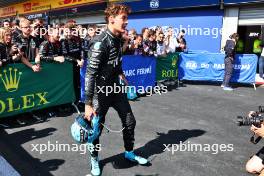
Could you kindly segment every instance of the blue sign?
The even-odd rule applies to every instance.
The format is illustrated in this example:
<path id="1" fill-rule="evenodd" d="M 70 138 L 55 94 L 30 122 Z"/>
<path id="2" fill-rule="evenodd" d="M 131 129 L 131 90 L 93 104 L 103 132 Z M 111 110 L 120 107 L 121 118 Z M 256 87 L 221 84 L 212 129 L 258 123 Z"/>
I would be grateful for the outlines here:
<path id="1" fill-rule="evenodd" d="M 187 46 L 189 50 L 206 50 L 210 52 L 218 53 L 221 47 L 222 29 L 222 25 L 223 11 L 217 9 L 203 10 L 180 10 L 176 12 L 156 12 L 140 14 L 133 14 L 129 16 L 129 20 L 128 29 L 134 28 L 140 35 L 142 28 L 147 27 L 154 29 L 157 26 L 161 26 L 166 36 L 166 31 L 169 26 L 174 27 L 175 38 L 179 31 L 185 30 L 186 34 L 185 38 L 187 42 Z"/>
<path id="2" fill-rule="evenodd" d="M 136 56 L 130 55 L 132 56 L 123 56 L 122 63 L 123 71 L 128 81 L 129 85 L 130 86 L 135 86 L 136 89 L 140 89 L 142 91 L 144 88 L 144 91 L 149 88 L 150 85 L 151 87 L 155 86 L 156 78 L 156 58 L 154 57 Z M 87 60 L 85 60 L 84 65 L 81 69 L 80 72 L 81 90 L 81 94 L 80 101 L 83 102 L 85 101 L 85 77 L 87 64 Z M 136 98 L 136 95 L 132 92 L 134 92 L 133 87 L 131 87 L 128 91 L 128 99 L 132 99 Z"/>
<path id="3" fill-rule="evenodd" d="M 187 54 L 183 53 L 180 55 L 179 72 L 179 78 L 182 80 L 190 80 L 213 81 L 223 81 L 225 64 L 224 63 L 225 54 L 211 53 L 201 53 Z M 230 82 L 249 83 L 254 83 L 255 79 L 257 64 L 258 59 L 256 55 L 248 54 L 242 55 L 236 55 L 233 74 Z"/>
<path id="4" fill-rule="evenodd" d="M 224 0 L 225 5 L 226 4 L 230 4 L 245 3 L 254 3 L 252 2 L 256 3 L 264 2 L 261 0 Z"/>
<path id="5" fill-rule="evenodd" d="M 130 55 L 128 56 L 123 56 L 123 63 L 122 68 L 123 66 L 123 71 L 128 81 L 130 86 L 134 86 L 137 88 L 135 89 L 140 89 L 144 88 L 145 90 L 151 86 L 151 87 L 155 86 L 156 78 L 156 58 L 154 57 L 136 56 Z"/>
<path id="6" fill-rule="evenodd" d="M 125 2 L 125 4 L 131 7 L 132 11 L 132 12 L 145 11 L 156 10 L 167 9 L 189 7 L 209 6 L 214 6 L 219 5 L 219 0 L 202 0 L 198 1 L 190 0 L 183 0 L 179 1 L 175 0 L 141 0 L 137 1 Z"/>

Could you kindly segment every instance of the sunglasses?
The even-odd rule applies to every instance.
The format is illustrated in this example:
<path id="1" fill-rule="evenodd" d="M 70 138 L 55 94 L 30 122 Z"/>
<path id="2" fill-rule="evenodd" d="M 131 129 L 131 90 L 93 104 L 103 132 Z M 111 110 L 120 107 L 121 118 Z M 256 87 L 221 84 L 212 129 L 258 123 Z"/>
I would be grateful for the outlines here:
<path id="1" fill-rule="evenodd" d="M 20 27 L 23 28 L 30 28 L 30 26 L 26 26 L 24 27 Z"/>

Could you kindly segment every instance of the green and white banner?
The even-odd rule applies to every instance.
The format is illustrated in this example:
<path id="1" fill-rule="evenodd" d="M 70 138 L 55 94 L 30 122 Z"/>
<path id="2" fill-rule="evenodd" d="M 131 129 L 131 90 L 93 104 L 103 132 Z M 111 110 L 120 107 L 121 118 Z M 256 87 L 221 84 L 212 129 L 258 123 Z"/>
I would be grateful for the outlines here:
<path id="1" fill-rule="evenodd" d="M 0 68 L 0 118 L 40 109 L 67 103 L 74 102 L 75 98 L 73 82 L 73 78 L 72 65 L 71 63 L 66 62 L 62 64 L 54 63 L 44 63 L 41 65 L 42 69 L 40 72 L 35 73 L 30 69 L 23 64 L 10 64 L 6 66 Z"/>
<path id="2" fill-rule="evenodd" d="M 168 79 L 172 79 L 177 80 L 178 78 L 178 67 L 179 53 L 173 53 L 169 54 L 165 57 L 158 57 L 157 59 L 156 76 L 156 80 L 158 81 Z"/>

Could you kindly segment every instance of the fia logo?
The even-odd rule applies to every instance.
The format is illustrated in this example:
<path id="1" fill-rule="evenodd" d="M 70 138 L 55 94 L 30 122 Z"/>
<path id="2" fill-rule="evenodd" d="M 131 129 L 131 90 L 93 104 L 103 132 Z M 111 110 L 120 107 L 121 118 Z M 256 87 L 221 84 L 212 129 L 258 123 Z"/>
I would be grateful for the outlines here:
<path id="1" fill-rule="evenodd" d="M 159 0 L 151 0 L 150 3 L 150 8 L 159 8 Z"/>
<path id="2" fill-rule="evenodd" d="M 197 68 L 198 66 L 196 62 L 194 61 L 187 61 L 186 64 L 186 68 L 189 69 L 193 70 Z"/>

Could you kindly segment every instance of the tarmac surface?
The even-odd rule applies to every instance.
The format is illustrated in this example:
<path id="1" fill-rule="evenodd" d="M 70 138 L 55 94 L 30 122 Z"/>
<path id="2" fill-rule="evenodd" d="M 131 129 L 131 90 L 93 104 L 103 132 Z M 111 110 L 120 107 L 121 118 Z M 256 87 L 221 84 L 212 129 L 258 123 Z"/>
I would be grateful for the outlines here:
<path id="1" fill-rule="evenodd" d="M 189 84 L 184 87 L 178 88 L 161 95 L 156 94 L 149 97 L 142 97 L 130 103 L 137 121 L 135 136 L 135 152 L 149 159 L 150 163 L 146 166 L 140 166 L 126 161 L 123 157 L 123 144 L 122 133 L 115 133 L 104 131 L 101 137 L 101 150 L 100 155 L 102 172 L 102 176 L 250 176 L 245 170 L 246 161 L 264 145 L 262 140 L 256 146 L 250 142 L 251 133 L 248 126 L 240 127 L 236 126 L 236 116 L 245 115 L 251 110 L 257 110 L 259 105 L 264 105 L 264 89 L 259 87 L 256 91 L 251 87 L 237 87 L 234 92 L 225 92 L 217 85 L 205 85 Z M 20 175 L 31 176 L 37 175 L 46 176 L 82 176 L 89 175 L 90 171 L 88 151 L 82 147 L 78 148 L 70 135 L 69 127 L 77 114 L 70 114 L 62 116 L 50 118 L 40 123 L 32 123 L 22 126 L 16 126 L 11 124 L 9 128 L 0 127 L 0 153 Z M 122 129 L 120 119 L 114 110 L 110 109 L 106 118 L 106 124 L 110 129 L 117 130 Z M 62 144 L 70 146 L 65 148 L 58 146 Z M 47 147 L 46 151 L 39 151 Z"/>

